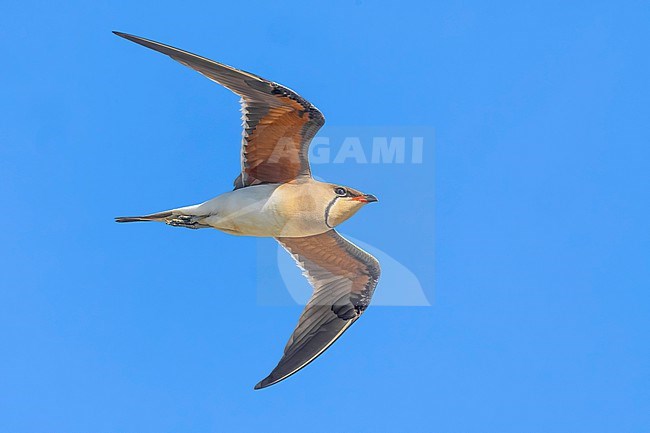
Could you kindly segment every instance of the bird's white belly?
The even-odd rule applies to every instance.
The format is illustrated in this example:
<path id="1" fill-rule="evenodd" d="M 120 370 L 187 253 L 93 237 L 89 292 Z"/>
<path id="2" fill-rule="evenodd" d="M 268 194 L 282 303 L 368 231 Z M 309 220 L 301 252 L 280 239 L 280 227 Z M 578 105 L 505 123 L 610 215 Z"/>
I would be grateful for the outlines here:
<path id="1" fill-rule="evenodd" d="M 325 232 L 330 228 L 325 224 L 324 213 L 320 206 L 316 205 L 310 200 L 295 199 L 295 191 L 287 195 L 286 185 L 270 184 L 264 184 L 240 189 L 223 194 L 202 204 L 181 209 L 186 212 L 191 210 L 193 215 L 202 217 L 198 222 L 212 227 L 230 234 L 247 236 L 270 237 L 297 237 L 308 236 Z"/>

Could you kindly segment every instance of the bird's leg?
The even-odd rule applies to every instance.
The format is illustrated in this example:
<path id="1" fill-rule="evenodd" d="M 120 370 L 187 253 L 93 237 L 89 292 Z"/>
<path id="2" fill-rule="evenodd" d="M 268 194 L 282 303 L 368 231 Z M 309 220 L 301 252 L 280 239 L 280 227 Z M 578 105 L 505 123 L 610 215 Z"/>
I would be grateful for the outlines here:
<path id="1" fill-rule="evenodd" d="M 183 227 L 191 229 L 196 229 L 209 227 L 210 226 L 199 223 L 200 217 L 189 215 L 175 215 L 165 219 L 166 224 L 177 227 Z"/>

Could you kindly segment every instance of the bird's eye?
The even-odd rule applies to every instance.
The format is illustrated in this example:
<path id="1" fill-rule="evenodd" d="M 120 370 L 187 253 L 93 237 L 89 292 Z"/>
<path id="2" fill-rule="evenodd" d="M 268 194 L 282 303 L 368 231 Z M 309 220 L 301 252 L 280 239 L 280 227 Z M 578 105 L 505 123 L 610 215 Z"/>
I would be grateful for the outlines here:
<path id="1" fill-rule="evenodd" d="M 341 187 L 336 187 L 334 191 L 339 196 L 346 196 L 347 194 L 347 193 L 346 189 Z"/>

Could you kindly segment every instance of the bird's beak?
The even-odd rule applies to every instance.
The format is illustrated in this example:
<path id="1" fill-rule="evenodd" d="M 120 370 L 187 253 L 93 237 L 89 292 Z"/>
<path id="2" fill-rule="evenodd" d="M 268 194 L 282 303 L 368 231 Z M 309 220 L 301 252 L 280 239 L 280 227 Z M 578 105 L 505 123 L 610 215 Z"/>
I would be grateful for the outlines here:
<path id="1" fill-rule="evenodd" d="M 378 201 L 377 197 L 371 194 L 365 194 L 364 197 L 368 203 L 371 202 L 376 202 Z"/>
<path id="2" fill-rule="evenodd" d="M 377 202 L 378 200 L 374 195 L 370 194 L 365 194 L 353 198 L 352 200 L 357 201 L 364 203 Z"/>

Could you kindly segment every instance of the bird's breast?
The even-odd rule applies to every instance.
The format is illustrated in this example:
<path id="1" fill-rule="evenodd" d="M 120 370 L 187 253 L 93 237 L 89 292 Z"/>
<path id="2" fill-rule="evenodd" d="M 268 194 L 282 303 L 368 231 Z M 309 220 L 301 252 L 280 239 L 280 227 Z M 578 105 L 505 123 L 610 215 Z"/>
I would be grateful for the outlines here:
<path id="1" fill-rule="evenodd" d="M 209 208 L 209 216 L 205 218 L 204 223 L 228 233 L 237 235 L 267 237 L 301 237 L 322 233 L 329 230 L 324 218 L 326 204 L 320 203 L 315 196 L 305 189 L 286 184 L 266 184 L 243 188 L 226 193 L 204 204 Z"/>

